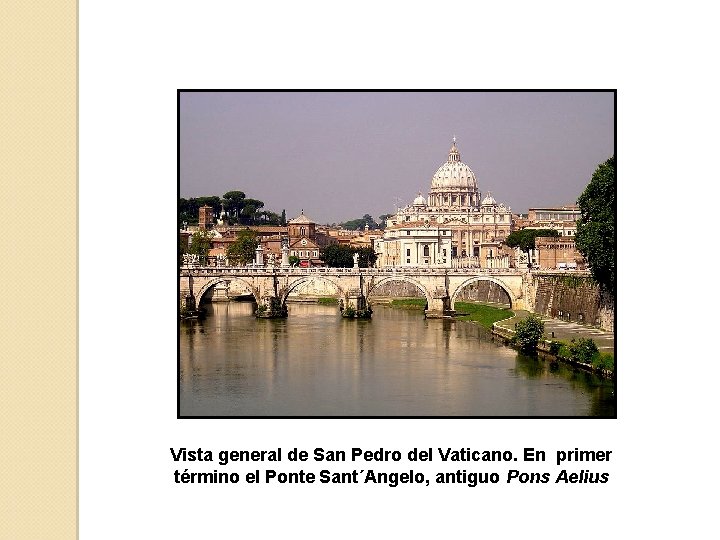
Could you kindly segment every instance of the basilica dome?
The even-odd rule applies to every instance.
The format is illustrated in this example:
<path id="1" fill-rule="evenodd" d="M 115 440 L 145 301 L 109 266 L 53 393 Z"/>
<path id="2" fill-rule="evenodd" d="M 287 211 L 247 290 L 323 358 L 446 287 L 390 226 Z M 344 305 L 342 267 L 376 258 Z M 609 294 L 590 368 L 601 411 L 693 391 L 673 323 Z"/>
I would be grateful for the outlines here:
<path id="1" fill-rule="evenodd" d="M 432 178 L 431 189 L 436 191 L 450 189 L 456 189 L 477 191 L 477 184 L 475 176 L 472 169 L 460 160 L 460 155 L 454 140 L 451 149 L 450 149 L 447 162 L 440 167 Z"/>

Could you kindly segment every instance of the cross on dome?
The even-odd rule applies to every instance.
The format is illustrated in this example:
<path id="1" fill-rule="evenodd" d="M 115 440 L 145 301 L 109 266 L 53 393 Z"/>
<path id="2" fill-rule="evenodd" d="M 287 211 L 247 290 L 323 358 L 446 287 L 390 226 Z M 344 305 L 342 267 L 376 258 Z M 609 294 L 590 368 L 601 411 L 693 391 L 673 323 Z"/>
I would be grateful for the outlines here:
<path id="1" fill-rule="evenodd" d="M 448 162 L 460 162 L 460 154 L 458 149 L 456 145 L 456 138 L 457 137 L 453 136 L 453 143 L 449 153 L 448 160 Z"/>

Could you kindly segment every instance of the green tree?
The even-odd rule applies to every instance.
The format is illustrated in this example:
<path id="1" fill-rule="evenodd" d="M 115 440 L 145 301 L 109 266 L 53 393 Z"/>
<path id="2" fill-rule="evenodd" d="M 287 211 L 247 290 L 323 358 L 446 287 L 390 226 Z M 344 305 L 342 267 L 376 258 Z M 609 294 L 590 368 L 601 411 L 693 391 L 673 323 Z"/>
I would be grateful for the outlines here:
<path id="1" fill-rule="evenodd" d="M 615 155 L 598 166 L 593 174 L 589 183 L 579 198 L 578 203 L 581 213 L 581 217 L 577 225 L 577 232 L 575 238 L 577 248 L 589 263 L 593 278 L 603 289 L 614 295 L 616 288 L 616 209 L 616 176 Z"/>
<path id="2" fill-rule="evenodd" d="M 287 224 L 286 214 L 286 210 L 284 209 L 283 209 L 281 214 L 280 223 L 281 226 L 286 226 Z"/>
<path id="3" fill-rule="evenodd" d="M 353 219 L 343 223 L 341 225 L 344 229 L 349 230 L 364 230 L 366 225 L 367 225 L 370 230 L 374 230 L 378 228 L 378 224 L 374 220 L 369 214 L 365 214 L 362 218 Z"/>
<path id="4" fill-rule="evenodd" d="M 237 190 L 227 192 L 223 196 L 225 203 L 226 209 L 231 217 L 237 218 L 244 207 L 245 193 L 241 191 Z"/>
<path id="5" fill-rule="evenodd" d="M 526 228 L 524 229 L 514 231 L 508 235 L 504 242 L 508 246 L 513 248 L 517 247 L 528 255 L 528 266 L 531 266 L 529 252 L 535 248 L 535 240 L 539 237 L 559 237 L 559 232 L 553 229 L 530 229 Z"/>
<path id="6" fill-rule="evenodd" d="M 215 214 L 219 213 L 221 208 L 221 201 L 219 197 L 215 196 L 202 196 L 204 197 L 190 198 L 191 199 L 180 198 L 178 205 L 178 224 L 181 228 L 184 222 L 190 225 L 194 225 L 198 224 L 199 212 L 199 208 L 206 205 L 211 206 Z"/>
<path id="7" fill-rule="evenodd" d="M 198 208 L 196 199 L 190 199 L 180 198 L 178 206 L 178 225 L 181 229 L 184 223 L 190 225 L 196 225 L 198 222 Z"/>
<path id="8" fill-rule="evenodd" d="M 205 230 L 198 230 L 190 237 L 190 244 L 188 248 L 188 253 L 198 255 L 203 263 L 205 262 L 211 246 L 211 241 L 213 236 L 212 232 Z"/>
<path id="9" fill-rule="evenodd" d="M 570 355 L 573 360 L 585 363 L 591 363 L 593 358 L 599 351 L 597 346 L 592 338 L 579 338 L 577 341 L 573 339 L 569 347 Z"/>
<path id="10" fill-rule="evenodd" d="M 258 218 L 258 210 L 264 207 L 264 202 L 254 199 L 244 199 L 244 205 L 239 215 L 239 219 L 240 223 L 248 225 L 255 225 Z"/>
<path id="11" fill-rule="evenodd" d="M 300 258 L 294 255 L 290 255 L 288 261 L 289 259 L 289 264 L 292 266 L 298 266 L 300 262 Z"/>
<path id="12" fill-rule="evenodd" d="M 544 324 L 539 316 L 532 314 L 516 324 L 515 335 L 513 338 L 513 342 L 520 347 L 523 352 L 532 352 L 536 350 L 538 342 L 542 338 L 544 330 Z"/>
<path id="13" fill-rule="evenodd" d="M 258 223 L 264 225 L 276 225 L 276 226 L 281 224 L 281 216 L 276 213 L 269 211 L 261 211 L 257 213 L 256 218 Z"/>
<path id="14" fill-rule="evenodd" d="M 385 229 L 387 219 L 393 215 L 394 214 L 384 214 L 379 216 L 378 221 L 378 227 L 381 229 Z"/>
<path id="15" fill-rule="evenodd" d="M 227 248 L 226 253 L 229 263 L 234 266 L 245 265 L 253 261 L 257 242 L 256 238 L 257 234 L 253 231 L 240 231 L 237 236 L 234 242 Z"/>
<path id="16" fill-rule="evenodd" d="M 374 230 L 378 228 L 377 224 L 374 220 L 369 214 L 365 214 L 362 219 L 363 219 L 368 226 L 370 230 Z"/>
<path id="17" fill-rule="evenodd" d="M 198 210 L 202 206 L 212 206 L 214 214 L 218 214 L 221 210 L 222 203 L 221 199 L 217 196 L 204 196 L 195 198 Z"/>
<path id="18" fill-rule="evenodd" d="M 357 219 L 346 221 L 348 222 L 341 223 L 342 228 L 349 230 L 359 230 L 363 229 L 365 225 L 365 220 L 361 219 Z"/>
<path id="19" fill-rule="evenodd" d="M 362 268 L 373 267 L 377 259 L 377 255 L 372 248 L 352 248 L 346 245 L 333 244 L 320 249 L 320 258 L 328 267 L 343 268 L 350 268 L 354 266 L 354 255 L 358 253 L 358 266 Z"/>
<path id="20" fill-rule="evenodd" d="M 353 250 L 359 255 L 359 262 L 358 260 L 359 267 L 363 268 L 367 268 L 374 267 L 375 263 L 377 259 L 377 255 L 372 248 L 367 247 Z"/>
<path id="21" fill-rule="evenodd" d="M 353 267 L 353 250 L 348 246 L 344 245 L 332 244 L 320 249 L 320 258 L 327 266 L 335 268 L 349 268 Z"/>

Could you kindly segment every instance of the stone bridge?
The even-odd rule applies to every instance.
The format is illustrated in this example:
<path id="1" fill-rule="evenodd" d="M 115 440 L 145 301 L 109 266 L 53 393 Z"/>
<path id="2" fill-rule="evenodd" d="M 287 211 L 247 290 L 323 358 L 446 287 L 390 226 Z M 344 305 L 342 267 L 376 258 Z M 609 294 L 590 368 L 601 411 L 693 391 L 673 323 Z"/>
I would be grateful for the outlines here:
<path id="1" fill-rule="evenodd" d="M 293 268 L 248 266 L 242 267 L 221 267 L 183 266 L 180 270 L 180 303 L 192 309 L 190 303 L 199 306 L 202 299 L 212 293 L 215 288 L 237 287 L 253 295 L 258 306 L 263 306 L 262 311 L 282 310 L 287 313 L 285 305 L 289 294 L 310 280 L 325 280 L 335 287 L 337 298 L 347 305 L 359 305 L 372 295 L 376 287 L 392 281 L 400 281 L 414 284 L 426 298 L 427 306 L 425 312 L 427 318 L 437 318 L 451 316 L 455 311 L 455 301 L 462 288 L 481 281 L 490 281 L 501 287 L 508 295 L 512 308 L 532 310 L 534 302 L 531 273 L 526 270 L 509 269 L 451 268 L 324 268 Z"/>

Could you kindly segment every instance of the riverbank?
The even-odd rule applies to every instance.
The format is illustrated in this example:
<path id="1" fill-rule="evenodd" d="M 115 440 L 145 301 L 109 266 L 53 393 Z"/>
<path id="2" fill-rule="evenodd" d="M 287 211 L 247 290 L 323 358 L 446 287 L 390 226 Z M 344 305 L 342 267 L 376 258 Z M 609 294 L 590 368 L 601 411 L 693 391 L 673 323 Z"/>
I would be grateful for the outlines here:
<path id="1" fill-rule="evenodd" d="M 541 317 L 544 327 L 544 334 L 537 347 L 538 351 L 553 358 L 583 369 L 601 374 L 607 377 L 614 377 L 614 370 L 615 344 L 614 333 L 592 327 L 545 317 Z M 530 316 L 530 312 L 522 310 L 516 310 L 513 317 L 494 323 L 492 331 L 496 335 L 511 341 L 515 333 L 515 325 Z M 595 344 L 599 353 L 595 358 L 595 363 L 582 362 L 572 358 L 571 349 L 574 342 L 591 339 Z"/>
<path id="2" fill-rule="evenodd" d="M 541 317 L 544 325 L 544 337 L 538 342 L 537 351 L 542 355 L 610 378 L 614 377 L 614 362 L 615 346 L 614 333 L 576 323 Z M 456 313 L 455 320 L 472 322 L 492 331 L 492 333 L 510 342 L 515 334 L 515 325 L 530 316 L 530 312 L 522 310 L 515 310 L 478 303 L 455 302 Z M 574 343 L 583 340 L 593 339 L 598 351 L 592 363 L 578 361 L 572 357 L 571 351 Z M 393 299 L 389 298 L 379 302 L 395 309 L 421 310 L 425 308 L 426 301 L 422 298 L 413 298 Z"/>

